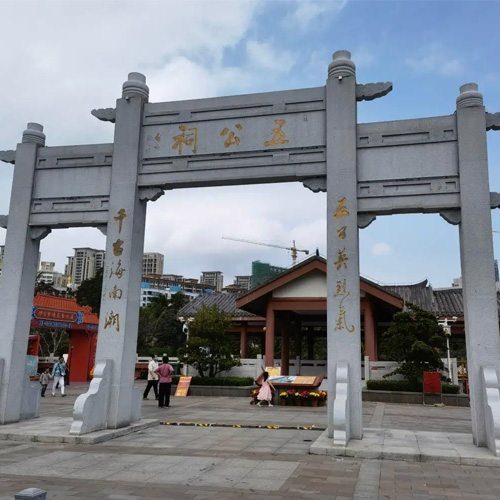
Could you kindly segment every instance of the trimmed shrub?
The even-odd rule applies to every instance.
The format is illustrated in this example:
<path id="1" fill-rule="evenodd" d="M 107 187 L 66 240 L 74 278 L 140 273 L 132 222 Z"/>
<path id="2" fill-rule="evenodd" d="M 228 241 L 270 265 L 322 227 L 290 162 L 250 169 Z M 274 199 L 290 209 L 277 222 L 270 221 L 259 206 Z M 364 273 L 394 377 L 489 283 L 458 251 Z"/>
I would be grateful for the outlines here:
<path id="1" fill-rule="evenodd" d="M 255 385 L 253 377 L 200 377 L 196 376 L 191 378 L 191 385 L 206 386 L 251 386 Z M 172 384 L 177 386 L 180 376 L 177 375 L 172 377 Z"/>
<path id="2" fill-rule="evenodd" d="M 404 380 L 385 380 L 367 380 L 366 385 L 368 390 L 400 391 L 409 392 L 423 392 L 422 384 L 409 382 Z M 459 394 L 459 387 L 460 386 L 446 383 L 442 383 L 442 394 Z"/>

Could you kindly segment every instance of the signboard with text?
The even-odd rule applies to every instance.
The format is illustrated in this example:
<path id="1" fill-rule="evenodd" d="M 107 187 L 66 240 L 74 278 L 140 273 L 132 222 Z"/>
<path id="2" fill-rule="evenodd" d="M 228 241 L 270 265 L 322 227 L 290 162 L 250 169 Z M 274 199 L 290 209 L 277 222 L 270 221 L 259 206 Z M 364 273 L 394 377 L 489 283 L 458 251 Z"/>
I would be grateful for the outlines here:
<path id="1" fill-rule="evenodd" d="M 185 397 L 187 396 L 192 377 L 180 377 L 179 380 L 175 394 L 175 396 L 181 397 Z"/>

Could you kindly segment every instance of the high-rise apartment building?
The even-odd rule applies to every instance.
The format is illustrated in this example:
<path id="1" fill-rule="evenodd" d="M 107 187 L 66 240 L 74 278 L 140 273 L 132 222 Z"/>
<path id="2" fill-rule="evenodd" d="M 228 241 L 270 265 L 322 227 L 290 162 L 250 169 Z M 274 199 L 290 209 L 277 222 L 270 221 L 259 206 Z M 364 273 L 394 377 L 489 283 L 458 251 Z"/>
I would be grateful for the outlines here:
<path id="1" fill-rule="evenodd" d="M 95 277 L 98 271 L 104 266 L 105 252 L 104 250 L 98 250 L 85 247 L 87 248 L 74 248 L 75 253 L 73 257 L 68 257 L 68 263 L 65 270 L 68 281 L 68 285 L 75 289 L 79 287 L 83 281 Z"/>
<path id="2" fill-rule="evenodd" d="M 242 289 L 249 290 L 251 287 L 251 280 L 252 276 L 250 275 L 246 275 L 244 276 L 235 276 L 235 279 L 234 284 L 242 288 Z"/>
<path id="3" fill-rule="evenodd" d="M 151 275 L 163 275 L 164 259 L 164 255 L 160 253 L 143 253 L 142 276 Z"/>
<path id="4" fill-rule="evenodd" d="M 252 261 L 252 269 L 251 286 L 254 287 L 271 279 L 277 276 L 286 270 L 286 268 L 271 265 L 271 264 L 258 261 Z"/>
<path id="5" fill-rule="evenodd" d="M 211 285 L 215 287 L 216 291 L 221 292 L 223 287 L 223 273 L 220 271 L 212 271 L 208 272 L 202 272 L 200 280 L 201 283 L 206 283 Z"/>
<path id="6" fill-rule="evenodd" d="M 53 262 L 41 261 L 39 269 L 39 271 L 44 272 L 50 272 L 54 271 L 55 267 L 55 263 Z"/>

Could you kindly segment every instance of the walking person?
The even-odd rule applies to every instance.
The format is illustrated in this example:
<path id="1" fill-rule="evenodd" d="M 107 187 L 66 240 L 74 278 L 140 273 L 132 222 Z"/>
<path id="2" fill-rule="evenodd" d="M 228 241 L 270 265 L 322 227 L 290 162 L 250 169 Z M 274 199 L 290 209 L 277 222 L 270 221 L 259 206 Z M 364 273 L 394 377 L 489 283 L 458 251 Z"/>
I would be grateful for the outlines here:
<path id="1" fill-rule="evenodd" d="M 153 355 L 151 360 L 148 365 L 148 380 L 146 388 L 143 395 L 143 399 L 146 400 L 148 399 L 148 395 L 150 391 L 151 387 L 153 388 L 156 400 L 160 399 L 159 398 L 158 393 L 158 381 L 159 377 L 155 371 L 158 367 L 158 363 L 156 360 L 156 355 Z"/>
<path id="2" fill-rule="evenodd" d="M 158 367 L 154 372 L 159 375 L 159 400 L 158 404 L 160 408 L 169 407 L 171 387 L 172 383 L 172 375 L 174 371 L 173 367 L 169 364 L 169 360 L 168 356 L 163 356 L 163 364 Z"/>
<path id="3" fill-rule="evenodd" d="M 65 379 L 64 379 L 66 372 L 66 364 L 63 357 L 61 356 L 58 361 L 54 365 L 52 371 L 53 384 L 52 387 L 52 396 L 55 397 L 56 386 L 59 385 L 61 389 L 61 396 L 64 397 L 66 396 L 65 391 Z"/>
<path id="4" fill-rule="evenodd" d="M 49 368 L 46 368 L 42 374 L 40 376 L 39 381 L 42 387 L 41 392 L 41 397 L 45 397 L 45 393 L 48 385 L 49 379 L 52 378 Z"/>
<path id="5" fill-rule="evenodd" d="M 267 401 L 269 407 L 273 407 L 272 402 L 273 392 L 275 389 L 271 382 L 269 380 L 269 373 L 264 370 L 263 377 L 257 398 L 258 401 L 257 406 L 261 407 L 262 401 Z"/>

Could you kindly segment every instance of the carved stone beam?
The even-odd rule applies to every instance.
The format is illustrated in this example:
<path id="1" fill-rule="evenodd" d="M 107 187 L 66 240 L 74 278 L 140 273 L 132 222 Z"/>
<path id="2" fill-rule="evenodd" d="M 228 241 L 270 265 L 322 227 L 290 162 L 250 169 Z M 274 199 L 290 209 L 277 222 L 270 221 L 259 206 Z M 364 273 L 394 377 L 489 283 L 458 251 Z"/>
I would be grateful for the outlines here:
<path id="1" fill-rule="evenodd" d="M 5 228 L 6 230 L 7 226 L 8 220 L 8 215 L 0 215 L 0 227 Z"/>
<path id="2" fill-rule="evenodd" d="M 30 235 L 31 239 L 35 240 L 39 240 L 44 239 L 47 235 L 51 233 L 51 228 L 47 227 L 32 227 L 30 230 Z"/>
<path id="3" fill-rule="evenodd" d="M 486 130 L 493 130 L 495 131 L 500 130 L 500 112 L 495 113 L 491 113 L 487 112 L 486 115 Z"/>
<path id="4" fill-rule="evenodd" d="M 97 118 L 102 121 L 108 122 L 115 123 L 116 115 L 116 109 L 114 108 L 102 108 L 100 109 L 95 109 L 91 111 L 91 114 Z"/>
<path id="5" fill-rule="evenodd" d="M 393 90 L 393 82 L 377 82 L 379 83 L 359 84 L 356 85 L 356 101 L 368 101 L 376 99 L 385 96 Z"/>
<path id="6" fill-rule="evenodd" d="M 8 150 L 4 151 L 0 151 L 0 161 L 2 161 L 6 163 L 9 163 L 14 164 L 15 162 L 16 151 L 14 150 Z"/>
<path id="7" fill-rule="evenodd" d="M 165 193 L 163 189 L 159 187 L 153 187 L 155 186 L 151 187 L 144 187 L 139 189 L 139 199 L 144 201 L 155 201 L 158 199 Z"/>
<path id="8" fill-rule="evenodd" d="M 302 182 L 304 186 L 305 187 L 309 189 L 315 193 L 322 192 L 326 192 L 326 177 L 324 176 L 322 177 L 313 177 L 305 179 Z"/>

